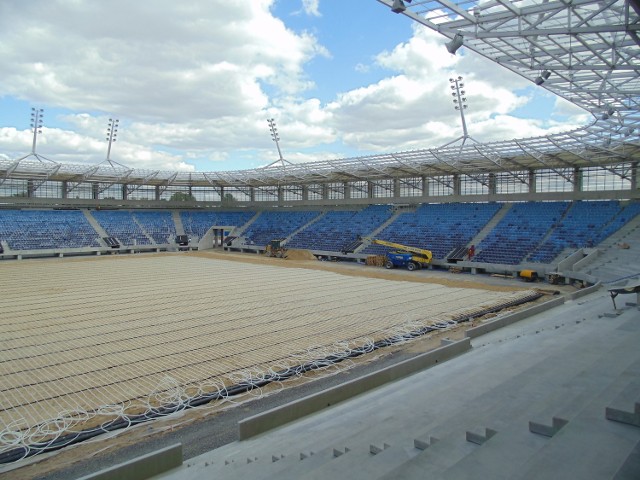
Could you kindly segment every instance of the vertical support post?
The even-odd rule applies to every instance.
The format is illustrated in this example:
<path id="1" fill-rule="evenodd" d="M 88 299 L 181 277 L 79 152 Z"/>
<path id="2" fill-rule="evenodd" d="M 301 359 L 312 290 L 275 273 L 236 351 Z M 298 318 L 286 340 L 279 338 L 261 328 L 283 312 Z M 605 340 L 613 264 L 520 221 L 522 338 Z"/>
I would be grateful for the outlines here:
<path id="1" fill-rule="evenodd" d="M 344 200 L 351 199 L 351 187 L 349 183 L 350 182 L 344 182 Z"/>
<path id="2" fill-rule="evenodd" d="M 529 193 L 536 193 L 537 191 L 536 178 L 535 170 L 531 169 L 528 173 L 528 177 Z"/>
<path id="3" fill-rule="evenodd" d="M 429 191 L 429 180 L 427 176 L 423 176 L 421 177 L 422 185 L 422 197 L 428 197 L 430 192 Z"/>
<path id="4" fill-rule="evenodd" d="M 459 196 L 461 191 L 461 182 L 460 175 L 456 173 L 456 174 L 453 175 L 453 195 L 455 196 Z"/>
<path id="5" fill-rule="evenodd" d="M 576 192 L 581 192 L 583 189 L 583 172 L 581 168 L 579 167 L 574 167 L 573 172 L 574 180 L 573 191 Z"/>
<path id="6" fill-rule="evenodd" d="M 488 189 L 489 191 L 489 195 L 495 195 L 497 190 L 497 186 L 496 177 L 495 173 L 489 173 L 489 185 Z"/>

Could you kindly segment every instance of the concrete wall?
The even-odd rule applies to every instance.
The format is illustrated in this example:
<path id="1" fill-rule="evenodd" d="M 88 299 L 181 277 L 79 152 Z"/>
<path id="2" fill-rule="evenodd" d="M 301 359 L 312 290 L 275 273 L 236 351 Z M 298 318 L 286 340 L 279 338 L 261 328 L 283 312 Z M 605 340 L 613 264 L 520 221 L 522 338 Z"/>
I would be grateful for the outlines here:
<path id="1" fill-rule="evenodd" d="M 182 444 L 175 444 L 139 457 L 104 470 L 82 477 L 77 480 L 141 480 L 150 478 L 182 465 Z"/>
<path id="2" fill-rule="evenodd" d="M 521 310 L 511 313 L 500 315 L 493 320 L 469 329 L 465 333 L 466 338 L 474 338 L 498 329 L 524 319 L 528 317 L 545 311 L 562 304 L 565 302 L 565 298 L 560 296 L 546 302 Z"/>
<path id="3" fill-rule="evenodd" d="M 471 348 L 470 339 L 464 339 L 459 341 L 448 344 L 436 349 L 362 377 L 313 395 L 309 396 L 245 419 L 239 422 L 239 439 L 243 440 L 265 432 L 318 411 L 372 389 L 442 362 L 467 351 Z"/>

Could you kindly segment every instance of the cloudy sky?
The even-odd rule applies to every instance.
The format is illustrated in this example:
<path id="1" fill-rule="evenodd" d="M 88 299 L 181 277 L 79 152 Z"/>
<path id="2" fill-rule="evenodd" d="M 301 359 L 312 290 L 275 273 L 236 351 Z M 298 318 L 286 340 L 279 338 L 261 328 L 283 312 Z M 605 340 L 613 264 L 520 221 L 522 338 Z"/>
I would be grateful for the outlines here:
<path id="1" fill-rule="evenodd" d="M 264 167 L 279 158 L 266 119 L 274 118 L 284 159 L 293 163 L 441 146 L 462 134 L 459 114 L 454 110 L 448 78 L 462 75 L 468 100 L 467 120 L 470 136 L 481 141 L 537 136 L 586 123 L 588 119 L 581 111 L 527 81 L 464 49 L 451 56 L 443 46 L 447 39 L 372 0 L 135 0 L 1 0 L 0 5 L 0 158 L 16 159 L 32 152 L 31 108 L 44 109 L 43 126 L 35 152 L 57 162 L 89 164 L 104 162 L 107 154 L 106 136 L 109 118 L 119 119 L 119 130 L 109 158 L 133 168 L 191 171 L 219 171 Z"/>

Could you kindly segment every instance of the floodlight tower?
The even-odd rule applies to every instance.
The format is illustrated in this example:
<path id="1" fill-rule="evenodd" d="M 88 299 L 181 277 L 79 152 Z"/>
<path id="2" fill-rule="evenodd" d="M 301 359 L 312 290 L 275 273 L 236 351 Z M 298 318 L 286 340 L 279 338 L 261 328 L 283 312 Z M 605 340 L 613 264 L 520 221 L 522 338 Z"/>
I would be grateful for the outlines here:
<path id="1" fill-rule="evenodd" d="M 449 79 L 452 92 L 453 102 L 455 109 L 460 112 L 461 123 L 463 131 L 463 135 L 442 146 L 445 147 L 451 145 L 461 140 L 460 149 L 461 151 L 462 149 L 468 139 L 472 140 L 473 142 L 478 143 L 474 138 L 469 135 L 464 112 L 468 107 L 466 95 L 464 88 L 463 77 L 457 75 L 457 77 Z"/>
<path id="2" fill-rule="evenodd" d="M 33 131 L 32 151 L 31 154 L 36 155 L 37 136 L 42 133 L 43 117 L 43 108 L 37 109 L 33 107 L 31 109 L 31 121 L 30 125 Z"/>
<path id="3" fill-rule="evenodd" d="M 108 146 L 106 160 L 111 163 L 110 155 L 111 151 L 112 143 L 116 142 L 116 139 L 118 130 L 119 120 L 115 119 L 109 118 L 109 120 L 106 140 L 108 141 Z"/>
<path id="4" fill-rule="evenodd" d="M 273 118 L 271 118 L 267 120 L 270 130 L 272 139 L 276 144 L 279 156 L 279 160 L 282 161 L 284 160 L 279 143 L 279 137 L 275 121 Z"/>
<path id="5" fill-rule="evenodd" d="M 465 140 L 469 137 L 465 118 L 464 111 L 468 106 L 466 97 L 464 97 L 465 91 L 461 89 L 464 88 L 464 83 L 462 83 L 463 78 L 460 75 L 456 78 L 450 78 L 451 88 L 453 90 L 452 94 L 453 98 L 453 102 L 456 110 L 460 112 L 461 121 L 463 129 L 463 145 Z"/>
<path id="6" fill-rule="evenodd" d="M 278 133 L 275 120 L 272 118 L 267 119 L 270 130 L 272 139 L 275 143 L 278 151 L 279 159 L 273 162 L 265 167 L 263 168 L 268 168 L 278 163 L 280 163 L 284 169 L 287 163 L 292 164 L 283 157 L 279 143 L 280 139 Z"/>

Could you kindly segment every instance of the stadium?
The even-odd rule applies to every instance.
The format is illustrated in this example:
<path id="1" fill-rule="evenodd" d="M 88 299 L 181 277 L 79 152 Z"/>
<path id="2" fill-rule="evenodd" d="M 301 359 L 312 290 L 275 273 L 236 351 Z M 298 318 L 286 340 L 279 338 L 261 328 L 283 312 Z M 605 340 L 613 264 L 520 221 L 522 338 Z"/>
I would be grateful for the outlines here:
<path id="1" fill-rule="evenodd" d="M 637 478 L 640 473 L 640 298 L 639 79 L 640 8 L 635 1 L 527 2 L 467 2 L 378 0 L 378 7 L 444 35 L 450 54 L 465 47 L 592 114 L 593 122 L 581 128 L 547 136 L 478 143 L 467 134 L 442 147 L 303 163 L 280 160 L 261 168 L 211 173 L 132 169 L 109 159 L 94 166 L 60 163 L 37 153 L 38 111 L 34 111 L 33 150 L 20 158 L 0 159 L 0 301 L 3 313 L 0 355 L 0 474 L 12 478 L 347 478 Z M 462 106 L 459 78 L 450 87 Z"/>

